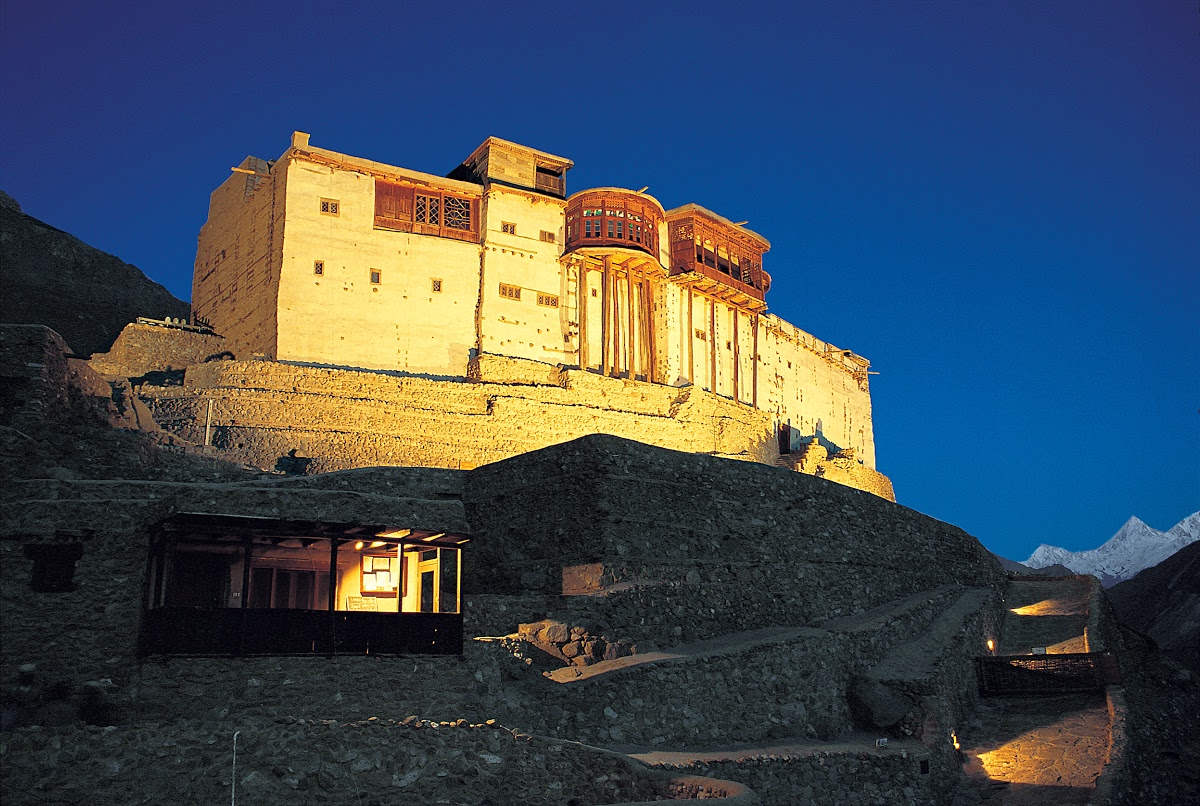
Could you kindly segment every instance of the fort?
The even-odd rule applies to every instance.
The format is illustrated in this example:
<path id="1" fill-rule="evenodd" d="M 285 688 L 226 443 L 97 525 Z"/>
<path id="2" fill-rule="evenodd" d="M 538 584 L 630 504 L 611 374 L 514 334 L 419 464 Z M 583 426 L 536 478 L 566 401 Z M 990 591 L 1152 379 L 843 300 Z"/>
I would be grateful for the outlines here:
<path id="1" fill-rule="evenodd" d="M 760 235 L 694 203 L 668 210 L 646 192 L 604 187 L 566 195 L 571 160 L 491 137 L 445 178 L 317 148 L 299 131 L 277 161 L 248 156 L 212 194 L 208 218 L 200 232 L 193 284 L 192 320 L 209 327 L 219 342 L 186 328 L 133 324 L 93 366 L 105 375 L 141 377 L 147 353 L 159 354 L 157 369 L 188 370 L 177 386 L 142 385 L 141 394 L 164 429 L 256 466 L 270 468 L 280 456 L 296 450 L 318 471 L 381 464 L 467 468 L 592 433 L 611 433 L 655 445 L 792 467 L 893 499 L 890 481 L 876 470 L 867 359 L 816 338 L 766 311 L 771 278 L 762 265 L 770 243 Z M 235 359 L 200 365 L 202 356 Z"/>

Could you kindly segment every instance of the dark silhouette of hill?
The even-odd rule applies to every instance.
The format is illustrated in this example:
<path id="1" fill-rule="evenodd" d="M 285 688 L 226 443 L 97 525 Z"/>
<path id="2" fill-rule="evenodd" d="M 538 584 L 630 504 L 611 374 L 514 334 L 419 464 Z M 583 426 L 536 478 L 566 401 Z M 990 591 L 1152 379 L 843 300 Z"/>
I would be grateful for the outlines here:
<path id="1" fill-rule="evenodd" d="M 1200 672 L 1200 542 L 1194 542 L 1157 565 L 1142 571 L 1133 578 L 1110 588 L 1107 593 L 1121 621 L 1153 639 L 1165 655 Z"/>
<path id="2" fill-rule="evenodd" d="M 22 212 L 18 203 L 0 191 L 0 322 L 15 324 L 43 324 L 59 333 L 75 353 L 82 356 L 108 350 L 124 326 L 141 316 L 188 318 L 190 305 L 174 297 L 166 288 L 150 280 L 136 267 L 86 244 L 78 239 Z"/>
<path id="3" fill-rule="evenodd" d="M 1008 559 L 998 555 L 994 555 L 1007 573 L 1038 576 L 1073 576 L 1075 572 L 1060 564 L 1056 564 L 1036 569 L 1019 562 Z"/>

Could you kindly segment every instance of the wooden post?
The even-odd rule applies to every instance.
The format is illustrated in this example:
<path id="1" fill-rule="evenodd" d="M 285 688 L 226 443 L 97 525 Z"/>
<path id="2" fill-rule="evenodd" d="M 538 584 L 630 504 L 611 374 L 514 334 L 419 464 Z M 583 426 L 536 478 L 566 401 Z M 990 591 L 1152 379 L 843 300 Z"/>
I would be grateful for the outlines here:
<path id="1" fill-rule="evenodd" d="M 758 406 L 758 375 L 759 353 L 758 339 L 759 321 L 758 314 L 754 314 L 751 318 L 751 325 L 753 329 L 752 397 L 752 404 L 756 409 Z"/>
<path id="2" fill-rule="evenodd" d="M 586 259 L 582 259 L 578 265 L 577 286 L 577 315 L 579 322 L 579 336 L 578 361 L 581 369 L 586 371 L 588 364 L 588 350 L 587 315 L 589 303 L 589 292 L 587 286 L 587 279 L 588 271 Z"/>
<path id="3" fill-rule="evenodd" d="M 646 336 L 647 364 L 647 379 L 651 382 L 657 382 L 656 352 L 655 341 L 654 292 L 652 279 L 647 275 L 643 285 L 643 294 L 645 306 Z"/>
<path id="4" fill-rule="evenodd" d="M 626 268 L 626 285 L 627 317 L 628 327 L 626 343 L 627 363 L 628 376 L 630 380 L 634 379 L 637 373 L 636 362 L 637 358 L 636 319 L 636 312 L 634 292 L 633 270 L 630 266 Z"/>
<path id="5" fill-rule="evenodd" d="M 609 295 L 610 265 L 610 256 L 604 255 L 602 265 L 601 292 L 601 353 L 601 374 L 607 375 L 611 354 L 609 350 Z"/>
<path id="6" fill-rule="evenodd" d="M 740 359 L 739 340 L 738 317 L 738 310 L 735 306 L 732 310 L 732 345 L 733 367 L 732 381 L 733 385 L 733 397 L 736 402 L 740 403 L 739 367 Z"/>
<path id="7" fill-rule="evenodd" d="M 688 335 L 688 383 L 696 385 L 696 358 L 695 354 L 696 344 L 696 319 L 692 317 L 691 308 L 691 302 L 692 298 L 691 289 L 691 284 L 688 288 L 688 326 L 685 331 Z"/>
<path id="8" fill-rule="evenodd" d="M 718 394 L 717 383 L 717 356 L 716 333 L 716 298 L 709 298 L 709 333 L 710 355 L 710 381 L 709 385 L 710 389 L 714 394 Z"/>

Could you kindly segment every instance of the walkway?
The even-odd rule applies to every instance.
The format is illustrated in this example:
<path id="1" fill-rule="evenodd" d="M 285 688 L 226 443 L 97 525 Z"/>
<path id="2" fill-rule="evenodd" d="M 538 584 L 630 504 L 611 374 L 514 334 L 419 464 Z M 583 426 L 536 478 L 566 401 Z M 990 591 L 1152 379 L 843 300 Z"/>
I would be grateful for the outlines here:
<path id="1" fill-rule="evenodd" d="M 1067 695 L 994 698 L 982 700 L 961 738 L 969 783 L 958 794 L 956 804 L 986 803 L 1019 806 L 1087 804 L 1092 796 L 1095 781 L 1107 761 L 1111 742 L 1109 717 L 1104 694 L 1071 694 Z M 998 654 L 1029 654 L 1033 647 L 1045 647 L 1048 654 L 1087 652 L 1085 635 L 1091 586 L 1089 580 L 1023 580 L 1010 583 L 1007 598 L 1008 608 L 998 649 Z"/>

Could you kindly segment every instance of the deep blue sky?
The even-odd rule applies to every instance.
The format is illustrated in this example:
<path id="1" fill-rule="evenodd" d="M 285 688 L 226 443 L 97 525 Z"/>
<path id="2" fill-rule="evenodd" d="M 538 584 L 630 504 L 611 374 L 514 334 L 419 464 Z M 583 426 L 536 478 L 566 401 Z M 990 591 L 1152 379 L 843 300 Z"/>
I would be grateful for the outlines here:
<path id="1" fill-rule="evenodd" d="M 523 3 L 95 2 L 3 0 L 0 11 L 0 185 L 30 213 L 134 264 L 182 298 L 189 298 L 192 261 L 209 194 L 246 154 L 275 159 L 294 129 L 309 131 L 315 145 L 438 174 L 449 171 L 492 134 L 571 158 L 570 191 L 601 185 L 649 188 L 668 208 L 694 200 L 770 238 L 771 310 L 816 335 L 872 359 L 877 466 L 892 477 L 900 503 L 965 528 L 997 552 L 1022 560 L 1043 540 L 1076 549 L 1098 546 L 1132 514 L 1163 530 L 1200 507 L 1200 20 L 1194 0 L 1039 2 Z"/>

